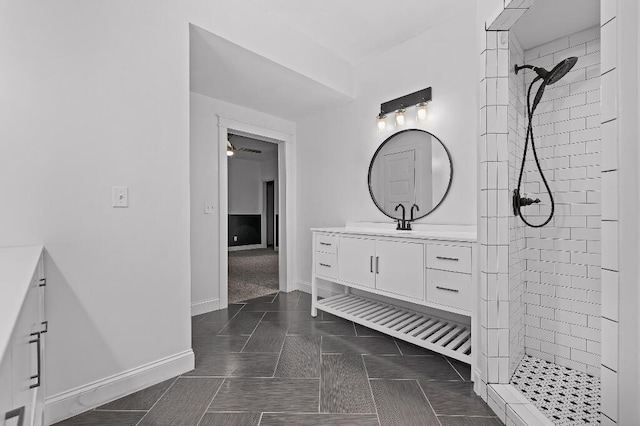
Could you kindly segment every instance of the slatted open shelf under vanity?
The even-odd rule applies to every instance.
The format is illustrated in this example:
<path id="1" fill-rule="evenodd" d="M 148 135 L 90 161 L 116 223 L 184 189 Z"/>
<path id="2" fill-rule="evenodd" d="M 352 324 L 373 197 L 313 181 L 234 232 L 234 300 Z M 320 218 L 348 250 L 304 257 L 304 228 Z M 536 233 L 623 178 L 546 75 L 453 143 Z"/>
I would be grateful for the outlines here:
<path id="1" fill-rule="evenodd" d="M 382 302 L 351 294 L 341 294 L 317 301 L 316 308 L 352 321 L 375 330 L 467 363 L 471 363 L 471 334 L 469 326 L 391 305 Z"/>

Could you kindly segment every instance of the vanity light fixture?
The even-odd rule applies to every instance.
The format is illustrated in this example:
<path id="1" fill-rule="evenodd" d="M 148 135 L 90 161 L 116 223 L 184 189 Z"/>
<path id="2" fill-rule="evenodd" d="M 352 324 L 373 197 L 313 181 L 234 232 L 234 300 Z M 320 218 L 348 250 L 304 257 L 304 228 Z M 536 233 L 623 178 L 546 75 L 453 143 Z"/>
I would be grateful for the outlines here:
<path id="1" fill-rule="evenodd" d="M 417 110 L 417 117 L 419 121 L 424 121 L 426 120 L 428 115 L 427 104 L 426 102 L 421 102 L 416 106 Z"/>
<path id="2" fill-rule="evenodd" d="M 377 117 L 377 125 L 378 131 L 382 132 L 383 131 L 386 129 L 386 115 L 382 114 L 379 114 Z"/>
<path id="3" fill-rule="evenodd" d="M 395 116 L 396 122 L 398 126 L 403 126 L 405 123 L 405 109 L 403 108 L 396 110 Z"/>
<path id="4" fill-rule="evenodd" d="M 229 156 L 229 157 L 234 155 L 234 151 L 233 147 L 229 141 L 227 141 L 227 156 Z"/>
<path id="5" fill-rule="evenodd" d="M 385 102 L 380 105 L 380 112 L 377 118 L 378 131 L 384 131 L 386 127 L 386 123 L 384 120 L 387 114 L 395 112 L 396 125 L 403 126 L 406 122 L 405 112 L 408 107 L 416 106 L 417 110 L 417 117 L 419 121 L 425 121 L 428 117 L 428 104 L 432 99 L 432 88 L 430 87 L 415 92 L 390 101 Z"/>

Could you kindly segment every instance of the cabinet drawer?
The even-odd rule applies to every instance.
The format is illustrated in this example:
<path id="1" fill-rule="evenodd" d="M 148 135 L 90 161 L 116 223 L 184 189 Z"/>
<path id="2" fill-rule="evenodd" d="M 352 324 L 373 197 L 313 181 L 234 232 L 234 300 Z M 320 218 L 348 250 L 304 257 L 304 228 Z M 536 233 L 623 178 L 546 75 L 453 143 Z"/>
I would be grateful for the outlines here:
<path id="1" fill-rule="evenodd" d="M 338 279 L 337 268 L 337 259 L 335 254 L 317 252 L 315 256 L 316 258 L 316 275 L 334 279 Z"/>
<path id="2" fill-rule="evenodd" d="M 319 234 L 316 237 L 316 242 L 315 251 L 318 252 L 337 254 L 337 237 L 333 235 Z"/>
<path id="3" fill-rule="evenodd" d="M 427 268 L 458 272 L 470 274 L 471 272 L 471 248 L 462 246 L 453 246 L 431 244 L 427 246 Z"/>
<path id="4" fill-rule="evenodd" d="M 472 280 L 471 275 L 460 273 L 430 269 L 427 269 L 426 299 L 431 302 L 470 311 L 471 286 Z"/>

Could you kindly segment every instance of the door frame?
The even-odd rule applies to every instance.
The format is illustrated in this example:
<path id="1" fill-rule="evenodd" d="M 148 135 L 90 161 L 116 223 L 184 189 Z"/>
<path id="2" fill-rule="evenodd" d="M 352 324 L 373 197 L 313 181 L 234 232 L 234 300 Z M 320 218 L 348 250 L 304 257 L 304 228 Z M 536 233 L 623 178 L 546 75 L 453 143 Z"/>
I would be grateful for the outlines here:
<path id="1" fill-rule="evenodd" d="M 220 309 L 227 308 L 228 304 L 228 177 L 227 136 L 229 132 L 256 139 L 278 144 L 278 187 L 279 197 L 278 204 L 279 216 L 281 224 L 279 228 L 279 291 L 289 292 L 295 289 L 296 265 L 296 243 L 295 239 L 296 213 L 296 174 L 295 135 L 285 133 L 249 123 L 226 117 L 218 116 L 218 137 L 219 233 L 219 287 Z"/>

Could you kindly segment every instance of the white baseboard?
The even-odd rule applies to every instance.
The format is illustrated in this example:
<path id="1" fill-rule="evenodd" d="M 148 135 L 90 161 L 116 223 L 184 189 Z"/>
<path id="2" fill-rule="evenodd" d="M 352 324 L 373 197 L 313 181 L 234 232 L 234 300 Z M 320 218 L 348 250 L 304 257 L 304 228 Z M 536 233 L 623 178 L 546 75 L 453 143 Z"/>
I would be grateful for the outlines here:
<path id="1" fill-rule="evenodd" d="M 71 417 L 137 391 L 192 370 L 194 366 L 194 353 L 192 349 L 155 361 L 82 386 L 66 391 L 45 399 L 45 424 L 49 425 Z"/>
<path id="2" fill-rule="evenodd" d="M 325 298 L 333 296 L 341 293 L 341 292 L 326 286 L 318 285 L 318 296 Z M 310 294 L 312 293 L 312 288 L 311 283 L 307 282 L 298 280 L 299 281 L 295 281 L 295 288 L 292 290 L 298 290 Z"/>
<path id="3" fill-rule="evenodd" d="M 211 299 L 200 301 L 192 302 L 191 307 L 191 316 L 199 315 L 202 314 L 220 309 L 220 298 Z"/>
<path id="4" fill-rule="evenodd" d="M 232 246 L 228 247 L 228 251 L 236 251 L 249 250 L 265 248 L 267 247 L 266 244 L 254 244 L 256 245 L 252 245 Z"/>

